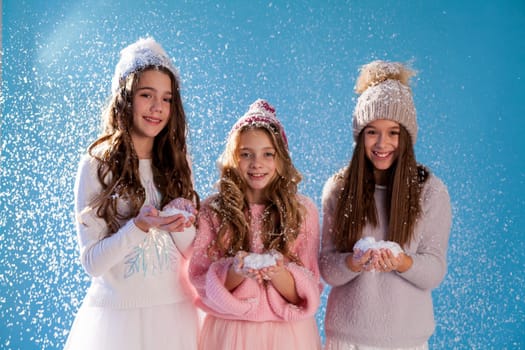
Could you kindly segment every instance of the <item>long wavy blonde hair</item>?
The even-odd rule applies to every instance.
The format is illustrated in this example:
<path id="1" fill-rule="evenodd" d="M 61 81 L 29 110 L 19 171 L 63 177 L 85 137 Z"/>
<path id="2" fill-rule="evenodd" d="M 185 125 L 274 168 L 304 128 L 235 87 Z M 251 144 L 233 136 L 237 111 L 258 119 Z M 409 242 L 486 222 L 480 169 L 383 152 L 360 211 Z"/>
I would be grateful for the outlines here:
<path id="1" fill-rule="evenodd" d="M 250 246 L 250 212 L 246 194 L 247 185 L 239 172 L 238 160 L 240 136 L 244 131 L 258 129 L 268 134 L 276 151 L 277 174 L 265 189 L 266 208 L 264 212 L 262 240 L 266 250 L 275 249 L 291 260 L 299 262 L 297 258 L 290 249 L 298 234 L 303 219 L 304 209 L 297 196 L 297 187 L 302 177 L 293 164 L 285 142 L 277 126 L 269 124 L 265 127 L 260 124 L 247 124 L 233 131 L 229 138 L 224 152 L 221 157 L 221 177 L 217 184 L 218 192 L 211 207 L 218 215 L 221 221 L 216 240 L 211 248 L 221 256 L 234 256 L 238 251 L 249 250 Z"/>
<path id="2" fill-rule="evenodd" d="M 161 207 L 177 197 L 183 197 L 193 201 L 198 208 L 199 198 L 193 186 L 191 171 L 187 158 L 187 147 L 186 143 L 187 125 L 186 118 L 179 90 L 179 82 L 172 72 L 164 67 L 152 66 L 147 66 L 142 69 L 130 74 L 121 84 L 117 93 L 113 95 L 103 114 L 104 127 L 102 135 L 93 143 L 89 146 L 88 151 L 90 155 L 98 160 L 98 178 L 102 186 L 102 190 L 91 203 L 92 207 L 97 208 L 96 214 L 105 220 L 109 229 L 107 235 L 111 235 L 119 229 L 124 221 L 136 216 L 145 201 L 145 190 L 140 181 L 139 170 L 139 160 L 131 139 L 130 133 L 133 117 L 132 107 L 134 94 L 142 73 L 149 70 L 158 70 L 168 75 L 171 79 L 172 99 L 169 121 L 165 128 L 155 137 L 152 155 L 152 163 L 155 185 L 162 195 Z M 129 202 L 129 210 L 125 212 L 118 212 L 118 200 L 124 200 Z"/>

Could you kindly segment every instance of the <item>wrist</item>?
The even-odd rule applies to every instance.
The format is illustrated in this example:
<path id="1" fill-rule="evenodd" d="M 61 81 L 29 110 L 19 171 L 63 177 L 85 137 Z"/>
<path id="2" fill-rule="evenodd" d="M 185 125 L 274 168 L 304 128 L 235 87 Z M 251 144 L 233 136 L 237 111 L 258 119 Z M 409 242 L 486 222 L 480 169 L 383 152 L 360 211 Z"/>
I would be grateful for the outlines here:
<path id="1" fill-rule="evenodd" d="M 149 227 L 147 227 L 144 223 L 138 222 L 140 221 L 135 218 L 134 217 L 133 221 L 136 227 L 143 231 L 143 232 L 147 233 L 149 231 Z"/>
<path id="2" fill-rule="evenodd" d="M 354 266 L 353 261 L 353 254 L 350 254 L 345 258 L 345 262 L 348 269 L 355 273 L 357 273 L 361 271 L 360 267 L 358 266 Z"/>
<path id="3" fill-rule="evenodd" d="M 403 254 L 403 256 L 401 260 L 401 264 L 398 266 L 397 271 L 397 272 L 401 273 L 405 272 L 410 269 L 413 263 L 413 260 L 409 255 Z"/>

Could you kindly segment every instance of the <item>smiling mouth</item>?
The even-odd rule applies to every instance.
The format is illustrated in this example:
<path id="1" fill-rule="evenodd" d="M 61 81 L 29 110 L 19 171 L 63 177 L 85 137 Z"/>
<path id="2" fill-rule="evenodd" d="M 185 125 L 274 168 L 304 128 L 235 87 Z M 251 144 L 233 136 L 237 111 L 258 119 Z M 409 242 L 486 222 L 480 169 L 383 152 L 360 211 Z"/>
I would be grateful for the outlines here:
<path id="1" fill-rule="evenodd" d="M 393 152 L 381 152 L 373 151 L 373 154 L 378 158 L 384 159 L 389 157 L 392 153 Z"/>
<path id="2" fill-rule="evenodd" d="M 249 173 L 250 178 L 252 178 L 256 180 L 258 180 L 262 179 L 267 175 L 263 173 Z"/>
<path id="3" fill-rule="evenodd" d="M 149 116 L 144 116 L 143 118 L 147 121 L 151 123 L 159 124 L 161 121 L 161 119 Z"/>

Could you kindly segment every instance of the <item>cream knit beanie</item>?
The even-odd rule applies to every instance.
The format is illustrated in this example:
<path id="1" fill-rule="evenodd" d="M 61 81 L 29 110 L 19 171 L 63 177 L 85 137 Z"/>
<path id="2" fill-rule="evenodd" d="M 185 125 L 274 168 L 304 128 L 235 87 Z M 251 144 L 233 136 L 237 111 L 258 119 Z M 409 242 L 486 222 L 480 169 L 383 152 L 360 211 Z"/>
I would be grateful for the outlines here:
<path id="1" fill-rule="evenodd" d="M 396 62 L 374 61 L 361 67 L 360 74 L 357 80 L 355 91 L 360 95 L 354 110 L 353 117 L 353 136 L 356 141 L 363 128 L 372 121 L 382 119 L 392 120 L 397 122 L 406 128 L 412 139 L 412 145 L 416 142 L 418 128 L 416 117 L 416 112 L 409 83 L 409 79 L 416 74 L 415 72 Z"/>

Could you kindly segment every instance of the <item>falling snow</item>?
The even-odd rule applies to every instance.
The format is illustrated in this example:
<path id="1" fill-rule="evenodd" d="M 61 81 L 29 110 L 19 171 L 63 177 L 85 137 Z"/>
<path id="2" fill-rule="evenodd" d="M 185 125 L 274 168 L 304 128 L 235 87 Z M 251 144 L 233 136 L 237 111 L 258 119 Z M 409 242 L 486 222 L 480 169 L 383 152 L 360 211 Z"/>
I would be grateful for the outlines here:
<path id="1" fill-rule="evenodd" d="M 90 280 L 79 264 L 73 210 L 73 190 L 76 168 L 81 155 L 101 131 L 100 113 L 107 99 L 119 50 L 143 35 L 154 35 L 174 60 L 182 80 L 181 90 L 189 125 L 189 141 L 197 190 L 203 199 L 212 192 L 217 177 L 216 160 L 224 147 L 226 135 L 235 121 L 256 98 L 265 98 L 275 106 L 287 133 L 294 162 L 304 178 L 299 188 L 320 206 L 321 190 L 326 179 L 348 161 L 352 147 L 350 116 L 356 99 L 353 89 L 358 67 L 374 59 L 409 60 L 419 73 L 413 87 L 420 129 L 416 150 L 418 158 L 446 182 L 451 195 L 454 215 L 449 251 L 449 270 L 444 282 L 433 294 L 437 327 L 429 345 L 437 349 L 466 348 L 524 348 L 525 311 L 524 204 L 525 164 L 521 143 L 525 111 L 522 102 L 525 88 L 521 70 L 525 49 L 522 43 L 523 8 L 516 5 L 485 5 L 483 10 L 458 4 L 414 3 L 401 0 L 383 3 L 344 1 L 318 2 L 239 2 L 235 6 L 226 1 L 210 4 L 204 1 L 171 2 L 165 1 L 120 7 L 112 2 L 73 5 L 65 1 L 4 1 L 2 8 L 2 75 L 0 101 L 2 107 L 0 157 L 0 319 L 0 349 L 61 349 Z M 328 288 L 324 290 L 317 319 L 321 332 Z M 491 69 L 505 60 L 506 69 Z"/>

